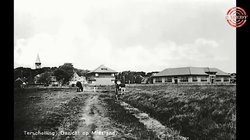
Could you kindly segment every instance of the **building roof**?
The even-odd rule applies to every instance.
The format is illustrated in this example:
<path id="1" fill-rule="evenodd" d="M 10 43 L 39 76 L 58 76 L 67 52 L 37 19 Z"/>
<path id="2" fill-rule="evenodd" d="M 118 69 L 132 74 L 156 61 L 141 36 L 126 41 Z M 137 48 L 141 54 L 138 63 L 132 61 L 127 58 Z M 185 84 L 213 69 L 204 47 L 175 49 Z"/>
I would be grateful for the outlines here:
<path id="1" fill-rule="evenodd" d="M 38 53 L 37 56 L 35 63 L 41 63 L 40 58 Z"/>
<path id="2" fill-rule="evenodd" d="M 88 73 L 117 73 L 117 72 L 103 65 L 100 65 L 99 67 L 94 70 Z"/>
<path id="3" fill-rule="evenodd" d="M 80 77 L 75 71 L 74 72 L 71 78 L 78 77 Z"/>
<path id="4" fill-rule="evenodd" d="M 74 72 L 70 80 L 71 81 L 79 80 L 80 79 L 84 79 L 86 77 L 82 76 L 79 76 L 74 70 Z"/>
<path id="5" fill-rule="evenodd" d="M 217 73 L 216 74 L 216 75 L 223 76 L 229 76 L 229 74 L 222 71 L 216 68 L 202 67 L 182 67 L 178 68 L 169 68 L 165 69 L 159 73 L 155 74 L 154 77 L 165 76 L 172 76 L 189 75 L 208 75 L 207 72 Z"/>
<path id="6" fill-rule="evenodd" d="M 24 83 L 24 79 L 23 81 L 19 76 L 15 81 L 15 82 L 20 81 L 23 83 Z"/>

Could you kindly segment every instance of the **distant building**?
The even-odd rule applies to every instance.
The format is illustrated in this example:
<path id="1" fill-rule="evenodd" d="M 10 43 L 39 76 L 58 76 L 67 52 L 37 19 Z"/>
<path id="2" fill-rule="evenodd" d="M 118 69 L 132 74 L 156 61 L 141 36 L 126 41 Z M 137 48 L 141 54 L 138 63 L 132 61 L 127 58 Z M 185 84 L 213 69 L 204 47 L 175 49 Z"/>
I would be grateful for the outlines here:
<path id="1" fill-rule="evenodd" d="M 38 80 L 41 76 L 42 75 L 39 74 L 35 75 L 34 80 L 34 84 L 38 84 Z"/>
<path id="2" fill-rule="evenodd" d="M 38 53 L 37 56 L 35 63 L 35 69 L 40 69 L 41 67 L 41 63 L 40 58 Z"/>
<path id="3" fill-rule="evenodd" d="M 86 77 L 82 76 L 79 76 L 75 71 L 69 82 L 70 87 L 71 86 L 75 86 L 77 81 L 81 82 L 83 84 L 87 84 Z"/>
<path id="4" fill-rule="evenodd" d="M 37 74 L 34 78 L 34 80 L 32 84 L 29 85 L 38 86 L 61 86 L 61 84 L 58 80 L 57 82 L 56 76 L 49 75 L 49 76 L 45 79 L 49 81 L 47 82 L 39 82 L 39 80 L 43 74 L 44 73 L 40 74 Z"/>
<path id="5" fill-rule="evenodd" d="M 50 85 L 53 86 L 60 86 L 61 84 L 57 81 L 56 76 L 50 76 Z"/>
<path id="6" fill-rule="evenodd" d="M 141 84 L 147 84 L 148 82 L 149 77 L 145 77 L 141 80 Z"/>
<path id="7" fill-rule="evenodd" d="M 148 72 L 144 78 L 143 78 L 141 83 L 144 84 L 152 84 L 153 82 L 153 76 L 157 74 L 158 73 L 160 73 L 158 71 L 154 71 L 152 72 Z"/>
<path id="8" fill-rule="evenodd" d="M 200 67 L 181 67 L 179 68 L 168 68 L 152 76 L 153 82 L 154 83 L 176 83 L 174 84 L 183 83 L 194 83 L 192 84 L 199 83 L 213 84 L 216 83 L 230 83 L 230 75 L 216 68 Z"/>
<path id="9" fill-rule="evenodd" d="M 87 80 L 89 84 L 98 85 L 111 85 L 115 84 L 115 75 L 117 72 L 103 65 L 100 66 L 94 70 L 88 73 L 87 74 Z"/>
<path id="10" fill-rule="evenodd" d="M 17 88 L 23 88 L 26 84 L 22 79 L 18 77 L 15 81 L 14 83 L 14 87 Z"/>

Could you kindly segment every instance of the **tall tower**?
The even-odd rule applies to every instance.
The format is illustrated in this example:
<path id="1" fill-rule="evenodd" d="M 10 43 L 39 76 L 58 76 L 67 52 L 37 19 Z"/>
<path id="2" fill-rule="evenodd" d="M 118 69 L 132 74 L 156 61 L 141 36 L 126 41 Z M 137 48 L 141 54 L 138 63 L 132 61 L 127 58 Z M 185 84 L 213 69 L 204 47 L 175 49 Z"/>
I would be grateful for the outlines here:
<path id="1" fill-rule="evenodd" d="M 35 63 L 35 69 L 40 69 L 41 67 L 41 63 L 40 58 L 38 53 L 37 56 Z"/>

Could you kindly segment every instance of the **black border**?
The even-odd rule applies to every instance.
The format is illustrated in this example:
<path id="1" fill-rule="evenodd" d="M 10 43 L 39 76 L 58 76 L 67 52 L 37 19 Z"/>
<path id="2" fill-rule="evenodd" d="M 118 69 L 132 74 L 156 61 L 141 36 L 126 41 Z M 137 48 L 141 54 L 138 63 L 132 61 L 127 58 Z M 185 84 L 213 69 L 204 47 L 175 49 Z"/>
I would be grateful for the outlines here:
<path id="1" fill-rule="evenodd" d="M 250 116 L 248 112 L 249 100 L 248 96 L 249 92 L 249 82 L 247 81 L 250 77 L 249 76 L 249 69 L 248 71 L 249 65 L 249 51 L 248 51 L 250 46 L 249 43 L 250 31 L 249 27 L 250 23 L 249 14 L 250 16 L 249 4 L 250 6 L 250 0 L 240 0 L 236 1 L 236 6 L 241 8 L 244 9 L 247 14 L 247 19 L 246 23 L 242 26 L 237 28 L 236 31 L 236 63 L 237 83 L 236 104 L 237 117 L 236 118 L 237 122 L 236 129 L 237 139 L 244 139 L 248 137 L 249 137 L 248 133 L 248 127 Z"/>
<path id="2" fill-rule="evenodd" d="M 9 137 L 13 137 L 14 123 L 14 98 L 13 94 L 14 64 L 14 0 L 8 1 L 2 5 L 3 9 L 2 14 L 5 17 L 2 17 L 1 23 L 3 23 L 2 28 L 5 32 L 2 35 L 3 42 L 2 47 L 2 68 L 5 72 L 2 72 L 2 85 L 4 86 L 1 93 L 2 97 L 2 117 L 4 117 L 2 121 L 2 133 L 4 138 Z M 249 46 L 250 37 L 249 33 L 250 31 L 249 27 L 250 21 L 250 12 L 249 8 L 250 4 L 250 0 L 236 0 L 236 5 L 244 9 L 248 15 L 247 21 L 243 26 L 236 29 L 236 62 L 237 84 L 237 101 L 236 105 L 237 113 L 237 139 L 247 139 L 248 135 L 248 125 L 250 117 L 248 110 L 249 103 L 250 98 L 246 97 L 249 93 L 248 84 L 247 80 L 250 79 L 249 76 L 250 76 L 248 67 L 249 63 L 249 52 L 250 44 Z M 5 121 L 9 119 L 12 124 L 6 124 Z M 11 116 L 4 115 L 8 113 Z"/>
<path id="3" fill-rule="evenodd" d="M 2 15 L 1 20 L 1 32 L 1 63 L 1 83 L 2 81 L 1 88 L 1 113 L 2 121 L 1 125 L 3 129 L 2 130 L 2 136 L 6 139 L 14 139 L 13 131 L 14 129 L 14 98 L 13 93 L 14 85 L 13 81 L 14 77 L 14 28 L 14 0 L 9 0 L 11 1 L 5 1 L 1 3 L 2 6 L 1 11 Z"/>

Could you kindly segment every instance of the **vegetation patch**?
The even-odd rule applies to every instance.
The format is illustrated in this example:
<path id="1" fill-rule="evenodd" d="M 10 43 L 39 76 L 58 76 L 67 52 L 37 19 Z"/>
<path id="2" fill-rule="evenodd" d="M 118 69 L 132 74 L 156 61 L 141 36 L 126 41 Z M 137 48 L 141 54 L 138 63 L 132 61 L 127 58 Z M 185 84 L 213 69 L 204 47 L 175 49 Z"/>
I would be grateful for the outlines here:
<path id="1" fill-rule="evenodd" d="M 193 140 L 206 139 L 236 139 L 236 97 L 236 86 L 214 86 L 180 85 L 161 85 L 159 86 L 147 86 L 127 87 L 128 92 L 121 98 L 126 102 L 135 107 L 147 113 L 152 117 L 158 120 L 163 124 L 176 130 L 180 131 L 180 135 L 187 137 Z"/>
<path id="2" fill-rule="evenodd" d="M 54 91 L 47 89 L 40 90 L 30 89 L 25 91 L 25 92 L 21 94 L 17 93 L 14 95 L 15 99 L 14 100 L 14 126 L 15 128 L 14 132 L 14 136 L 16 140 L 27 139 L 53 139 L 57 137 L 62 138 L 60 139 L 65 139 L 66 136 L 61 136 L 57 135 L 61 127 L 65 131 L 69 130 L 71 131 L 77 128 L 78 120 L 81 107 L 84 103 L 84 95 L 78 95 L 74 92 L 64 89 L 60 90 L 58 89 Z"/>

